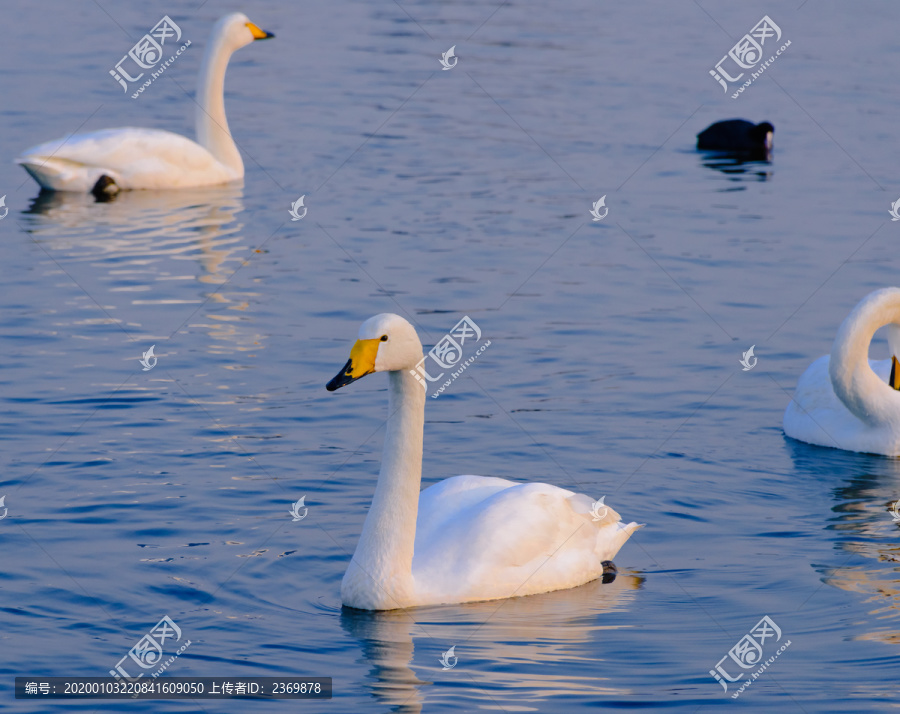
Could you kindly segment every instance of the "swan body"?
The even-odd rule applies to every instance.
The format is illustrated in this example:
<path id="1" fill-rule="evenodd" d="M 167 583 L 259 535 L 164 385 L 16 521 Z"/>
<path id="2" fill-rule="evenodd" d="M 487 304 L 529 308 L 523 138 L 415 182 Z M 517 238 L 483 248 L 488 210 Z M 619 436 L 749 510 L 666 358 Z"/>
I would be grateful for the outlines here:
<path id="1" fill-rule="evenodd" d="M 43 188 L 60 191 L 90 192 L 102 176 L 109 176 L 120 189 L 173 189 L 226 183 L 242 177 L 244 171 L 236 172 L 217 160 L 208 150 L 187 138 L 169 131 L 137 128 L 119 128 L 102 130 L 48 142 L 32 148 L 18 161 Z"/>
<path id="2" fill-rule="evenodd" d="M 871 293 L 858 304 L 839 327 L 831 353 L 814 361 L 799 380 L 792 400 L 785 411 L 783 423 L 785 435 L 808 443 L 851 451 L 900 456 L 900 393 L 889 384 L 893 360 L 868 360 L 868 352 L 871 339 L 879 328 L 886 327 L 889 346 L 893 355 L 900 354 L 900 288 L 885 288 Z"/>
<path id="3" fill-rule="evenodd" d="M 217 185 L 241 179 L 244 174 L 243 162 L 229 131 L 224 108 L 224 79 L 226 67 L 233 52 L 256 40 L 274 36 L 256 27 L 243 13 L 233 13 L 222 18 L 214 25 L 199 74 L 196 117 L 197 142 L 165 130 L 137 128 L 115 128 L 80 134 L 44 143 L 27 150 L 16 161 L 45 189 L 60 191 L 101 191 L 108 193 L 126 189 L 172 189 Z"/>
<path id="4" fill-rule="evenodd" d="M 342 604 L 365 610 L 387 610 L 416 606 L 490 600 L 548 592 L 584 584 L 601 576 L 605 567 L 640 524 L 622 523 L 619 514 L 605 505 L 601 514 L 590 497 L 543 483 L 519 483 L 499 478 L 466 475 L 449 478 L 420 491 L 426 392 L 411 373 L 422 358 L 422 347 L 412 325 L 398 315 L 380 314 L 364 322 L 348 363 L 326 387 L 331 392 L 375 371 L 389 372 L 389 413 L 381 472 L 356 551 L 341 583 Z"/>

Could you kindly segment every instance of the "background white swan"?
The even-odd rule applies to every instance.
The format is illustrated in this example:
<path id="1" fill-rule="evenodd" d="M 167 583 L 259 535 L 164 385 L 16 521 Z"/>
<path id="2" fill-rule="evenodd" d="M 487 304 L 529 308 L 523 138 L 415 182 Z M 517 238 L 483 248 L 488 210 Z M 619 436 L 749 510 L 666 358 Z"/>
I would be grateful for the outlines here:
<path id="1" fill-rule="evenodd" d="M 232 53 L 257 39 L 265 39 L 274 36 L 256 27 L 243 13 L 234 13 L 221 18 L 214 26 L 200 69 L 198 81 L 196 119 L 197 143 L 169 131 L 137 128 L 115 128 L 80 134 L 34 146 L 16 160 L 45 189 L 64 191 L 93 191 L 98 194 L 115 192 L 120 189 L 170 189 L 216 185 L 240 179 L 244 174 L 243 162 L 229 131 L 224 108 L 224 83 L 225 71 Z"/>
<path id="2" fill-rule="evenodd" d="M 423 441 L 425 390 L 411 374 L 424 354 L 414 327 L 395 314 L 380 314 L 364 322 L 345 368 L 326 386 L 330 392 L 373 372 L 389 372 L 389 411 L 381 471 L 355 554 L 342 580 L 341 595 L 344 605 L 367 610 L 386 610 L 414 606 L 498 599 L 546 592 L 577 586 L 597 578 L 640 524 L 623 524 L 619 515 L 610 507 L 599 508 L 600 520 L 592 520 L 592 498 L 544 483 L 518 483 L 498 478 L 467 475 L 445 479 L 420 493 Z"/>
<path id="3" fill-rule="evenodd" d="M 837 333 L 831 353 L 813 362 L 798 382 L 793 400 L 785 411 L 783 425 L 787 436 L 809 443 L 852 451 L 900 456 L 900 393 L 889 384 L 893 359 L 870 361 L 867 355 L 874 332 L 886 325 L 888 343 L 893 356 L 900 354 L 900 288 L 885 288 L 871 293 L 859 303 L 843 322 Z"/>

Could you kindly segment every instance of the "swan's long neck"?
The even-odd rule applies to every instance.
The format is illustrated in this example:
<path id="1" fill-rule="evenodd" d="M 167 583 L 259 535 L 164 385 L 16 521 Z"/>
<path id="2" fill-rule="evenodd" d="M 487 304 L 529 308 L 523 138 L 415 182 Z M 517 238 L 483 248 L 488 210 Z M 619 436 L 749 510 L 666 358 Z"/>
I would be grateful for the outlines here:
<path id="1" fill-rule="evenodd" d="M 235 50 L 229 42 L 223 25 L 217 25 L 206 49 L 199 73 L 197 94 L 196 125 L 197 142 L 209 151 L 216 159 L 234 172 L 236 178 L 242 177 L 244 172 L 243 161 L 230 133 L 225 113 L 224 98 L 224 82 L 226 69 L 231 55 Z"/>
<path id="2" fill-rule="evenodd" d="M 392 607 L 404 606 L 406 598 L 413 595 L 412 566 L 422 466 L 425 390 L 406 370 L 389 372 L 389 415 L 386 431 L 381 469 L 374 495 L 353 560 L 362 571 L 359 576 L 372 578 L 379 587 L 377 595 L 385 597 L 385 605 Z"/>
<path id="3" fill-rule="evenodd" d="M 874 334 L 881 326 L 889 325 L 888 336 L 889 344 L 892 350 L 900 348 L 900 288 L 887 288 L 873 293 L 863 300 L 846 318 L 839 329 L 832 350 L 829 368 L 830 376 L 835 393 L 850 411 L 863 422 L 873 427 L 889 424 L 900 424 L 900 394 L 875 374 L 869 365 L 868 356 L 869 345 Z"/>

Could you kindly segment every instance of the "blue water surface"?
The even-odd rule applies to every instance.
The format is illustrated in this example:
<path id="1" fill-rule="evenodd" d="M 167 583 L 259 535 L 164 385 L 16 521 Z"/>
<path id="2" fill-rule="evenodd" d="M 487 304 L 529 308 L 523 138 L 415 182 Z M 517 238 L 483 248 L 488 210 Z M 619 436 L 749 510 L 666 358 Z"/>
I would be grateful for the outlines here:
<path id="1" fill-rule="evenodd" d="M 900 461 L 809 446 L 784 438 L 780 421 L 798 377 L 812 360 L 828 352 L 840 321 L 869 290 L 898 283 L 898 224 L 887 212 L 897 195 L 900 48 L 891 4 L 878 3 L 585 2 L 261 2 L 47 2 L 17 4 L 0 28 L 0 194 L 6 194 L 0 300 L 0 421 L 5 461 L 0 487 L 9 514 L 0 520 L 0 708 L 13 712 L 403 712 L 632 710 L 857 712 L 896 709 L 900 635 L 900 533 L 887 508 L 900 496 Z M 492 344 L 444 394 L 427 402 L 424 485 L 461 472 L 550 483 L 605 499 L 627 519 L 648 524 L 619 551 L 616 580 L 528 598 L 387 613 L 341 610 L 339 588 L 374 490 L 386 417 L 386 379 L 378 374 L 331 395 L 323 385 L 344 365 L 360 322 L 378 312 L 398 312 L 414 322 L 427 349 L 467 314 Z M 152 126 L 193 136 L 193 89 L 210 25 L 235 8 L 277 37 L 236 53 L 226 76 L 227 117 L 246 164 L 244 185 L 191 191 L 126 193 L 105 204 L 87 195 L 43 195 L 12 159 L 28 146 L 75 132 L 115 126 Z M 333 676 L 333 701 L 89 701 L 34 704 L 12 698 L 15 676 L 104 676 L 165 615 L 191 644 L 161 676 Z M 193 45 L 136 100 L 108 75 L 120 57 L 166 13 Z M 722 90 L 708 70 L 767 13 L 791 45 L 737 100 Z M 713 121 L 735 117 L 776 126 L 772 163 L 735 164 L 696 153 L 695 135 Z M 709 672 L 766 615 L 778 626 L 784 651 L 735 701 Z M 309 214 L 293 222 L 288 209 L 303 194 Z M 594 222 L 588 210 L 603 195 L 610 213 Z M 738 360 L 752 344 L 759 364 L 744 372 Z M 445 72 L 438 60 L 453 45 L 459 64 Z M 294 522 L 288 510 L 303 495 L 308 515 Z M 145 372 L 139 361 L 152 344 L 158 364 Z M 445 671 L 439 659 L 453 645 L 459 663 Z M 871 354 L 887 354 L 879 336 Z"/>

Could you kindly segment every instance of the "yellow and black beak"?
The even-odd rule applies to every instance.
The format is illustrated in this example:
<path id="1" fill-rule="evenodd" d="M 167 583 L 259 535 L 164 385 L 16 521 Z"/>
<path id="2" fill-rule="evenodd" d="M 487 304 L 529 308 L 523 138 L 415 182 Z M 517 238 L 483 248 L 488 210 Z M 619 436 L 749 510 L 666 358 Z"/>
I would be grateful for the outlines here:
<path id="1" fill-rule="evenodd" d="M 247 22 L 246 25 L 251 32 L 255 40 L 274 38 L 275 36 L 274 34 L 263 30 L 251 22 Z"/>
<path id="2" fill-rule="evenodd" d="M 895 390 L 900 391 L 900 363 L 896 356 L 892 356 L 892 366 L 889 381 L 889 385 Z"/>
<path id="3" fill-rule="evenodd" d="M 355 381 L 366 375 L 374 372 L 376 359 L 380 341 L 379 339 L 359 339 L 351 350 L 350 358 L 344 367 L 326 386 L 327 391 L 334 391 Z"/>

